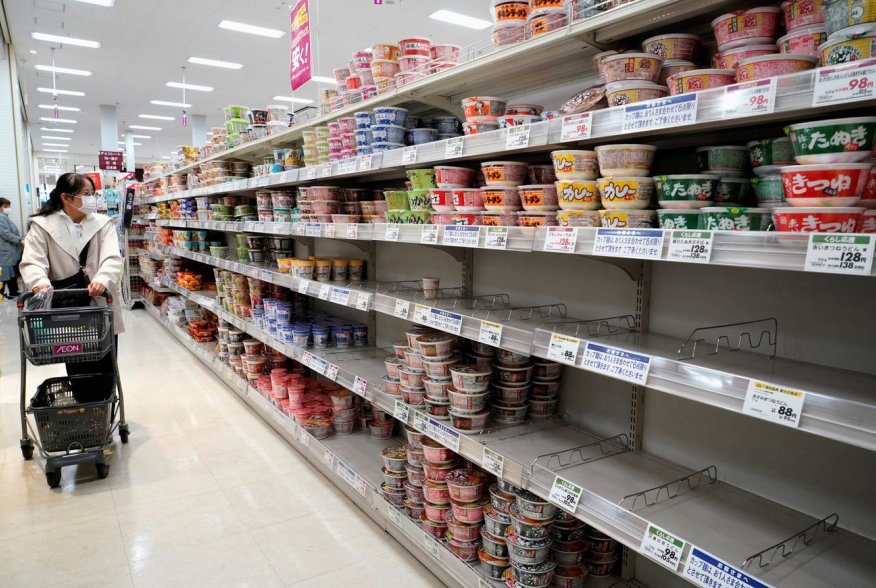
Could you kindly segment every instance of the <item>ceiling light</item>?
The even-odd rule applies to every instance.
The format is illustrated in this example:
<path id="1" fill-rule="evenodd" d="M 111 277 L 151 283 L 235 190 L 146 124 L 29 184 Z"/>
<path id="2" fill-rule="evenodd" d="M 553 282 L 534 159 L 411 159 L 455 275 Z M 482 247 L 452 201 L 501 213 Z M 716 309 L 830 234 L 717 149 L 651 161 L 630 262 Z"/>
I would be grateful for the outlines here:
<path id="1" fill-rule="evenodd" d="M 139 125 L 129 125 L 130 130 L 131 129 L 144 130 L 161 131 L 163 129 L 160 127 L 147 126 Z"/>
<path id="2" fill-rule="evenodd" d="M 52 72 L 60 74 L 64 74 L 84 76 L 91 76 L 92 72 L 89 71 L 45 65 L 36 65 L 35 69 L 39 71 Z"/>
<path id="3" fill-rule="evenodd" d="M 172 159 L 171 158 L 170 156 L 162 156 L 161 159 L 168 160 Z"/>
<path id="4" fill-rule="evenodd" d="M 131 144 L 134 146 L 141 146 L 144 144 L 140 143 L 134 142 Z M 118 144 L 121 145 L 126 145 L 126 141 L 119 141 Z"/>
<path id="5" fill-rule="evenodd" d="M 38 92 L 45 93 L 61 95 L 82 97 L 86 95 L 84 92 L 77 91 L 63 90 L 54 90 L 51 88 L 43 88 L 41 87 L 36 89 Z"/>
<path id="6" fill-rule="evenodd" d="M 100 42 L 57 35 L 35 32 L 30 35 L 35 40 L 83 47 L 92 48 L 101 48 L 101 43 Z"/>
<path id="7" fill-rule="evenodd" d="M 49 110 L 56 108 L 60 111 L 79 112 L 82 110 L 78 107 L 60 106 L 51 105 L 43 104 L 39 104 L 38 108 Z"/>
<path id="8" fill-rule="evenodd" d="M 149 119 L 171 121 L 175 120 L 174 117 L 158 115 L 154 115 L 140 114 L 138 118 Z"/>
<path id="9" fill-rule="evenodd" d="M 35 50 L 30 50 L 30 53 L 33 54 L 37 54 L 37 51 Z"/>
<path id="10" fill-rule="evenodd" d="M 197 91 L 211 92 L 215 89 L 213 87 L 198 85 L 189 84 L 177 82 L 169 82 L 165 84 L 167 87 Z"/>
<path id="11" fill-rule="evenodd" d="M 243 65 L 239 63 L 229 62 L 197 57 L 190 57 L 187 62 L 202 65 L 222 68 L 235 70 L 239 70 L 243 68 Z"/>
<path id="12" fill-rule="evenodd" d="M 275 96 L 271 99 L 273 100 L 285 102 L 307 104 L 311 104 L 315 101 L 309 99 L 289 97 L 283 96 Z"/>
<path id="13" fill-rule="evenodd" d="M 44 135 L 46 136 L 41 136 L 41 139 L 48 140 L 59 140 L 68 141 L 72 140 L 72 137 L 56 136 L 52 136 Z"/>
<path id="14" fill-rule="evenodd" d="M 115 3 L 115 0 L 75 0 L 82 3 L 91 4 L 104 7 L 113 7 Z"/>
<path id="15" fill-rule="evenodd" d="M 149 139 L 153 138 L 151 136 L 135 134 L 132 134 L 131 137 L 137 139 Z"/>
<path id="16" fill-rule="evenodd" d="M 279 30 L 261 27 L 227 20 L 224 20 L 219 23 L 218 27 L 224 29 L 251 34 L 273 38 L 282 38 L 286 32 Z"/>
<path id="17" fill-rule="evenodd" d="M 151 100 L 150 104 L 162 106 L 176 107 L 183 108 L 189 108 L 193 105 L 187 103 L 177 102 L 158 100 Z"/>
<path id="18" fill-rule="evenodd" d="M 440 21 L 477 30 L 483 30 L 492 26 L 492 22 L 447 10 L 438 10 L 429 16 L 429 18 Z"/>
<path id="19" fill-rule="evenodd" d="M 313 76 L 310 81 L 314 81 L 322 83 L 331 84 L 337 85 L 337 81 L 333 78 L 324 76 Z"/>
<path id="20" fill-rule="evenodd" d="M 70 129 L 57 129 L 51 128 L 41 127 L 41 131 L 57 133 L 74 133 L 74 130 Z M 52 120 L 54 119 L 49 119 Z"/>
<path id="21" fill-rule="evenodd" d="M 40 121 L 55 123 L 72 124 L 76 124 L 78 121 L 70 119 L 53 118 L 47 117 L 40 117 Z"/>
<path id="22" fill-rule="evenodd" d="M 69 144 L 57 143 L 43 143 L 44 148 L 45 147 L 69 147 Z"/>
<path id="23" fill-rule="evenodd" d="M 62 153 L 68 153 L 68 150 L 64 149 L 56 149 L 52 148 L 54 149 L 43 149 L 41 150 L 47 152 Z"/>

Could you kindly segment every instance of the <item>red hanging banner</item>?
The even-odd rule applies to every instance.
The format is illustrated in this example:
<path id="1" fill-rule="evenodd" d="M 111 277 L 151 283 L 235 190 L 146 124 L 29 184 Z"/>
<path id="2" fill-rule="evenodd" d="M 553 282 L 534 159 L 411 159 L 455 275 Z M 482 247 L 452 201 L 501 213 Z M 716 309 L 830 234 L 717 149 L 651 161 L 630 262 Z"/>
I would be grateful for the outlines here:
<path id="1" fill-rule="evenodd" d="M 290 11 L 291 31 L 290 78 L 290 84 L 293 91 L 298 89 L 312 78 L 312 60 L 309 0 L 297 0 L 292 6 Z"/>
<path id="2" fill-rule="evenodd" d="M 123 162 L 124 152 L 120 151 L 99 151 L 98 158 L 99 163 L 98 167 L 102 170 L 113 171 L 123 171 Z"/>

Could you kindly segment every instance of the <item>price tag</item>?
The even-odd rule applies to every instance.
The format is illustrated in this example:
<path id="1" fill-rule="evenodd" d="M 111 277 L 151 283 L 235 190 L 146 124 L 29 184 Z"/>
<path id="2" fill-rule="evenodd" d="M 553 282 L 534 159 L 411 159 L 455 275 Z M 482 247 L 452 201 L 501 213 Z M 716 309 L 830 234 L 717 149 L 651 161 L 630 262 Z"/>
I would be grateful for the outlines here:
<path id="1" fill-rule="evenodd" d="M 667 259 L 671 261 L 708 264 L 710 261 L 713 245 L 714 235 L 713 231 L 698 231 L 674 230 L 670 232 L 670 239 Z"/>
<path id="2" fill-rule="evenodd" d="M 484 470 L 498 477 L 502 476 L 504 465 L 504 457 L 498 453 L 484 446 L 482 456 L 482 466 Z"/>
<path id="3" fill-rule="evenodd" d="M 372 168 L 372 155 L 370 154 L 358 156 L 358 167 L 359 171 L 370 171 Z"/>
<path id="4" fill-rule="evenodd" d="M 413 425 L 416 430 L 422 433 L 429 433 L 429 418 L 425 414 L 415 410 Z"/>
<path id="5" fill-rule="evenodd" d="M 724 118 L 733 118 L 743 116 L 759 115 L 773 113 L 775 106 L 777 82 L 775 76 L 770 78 L 726 86 L 724 90 Z"/>
<path id="6" fill-rule="evenodd" d="M 574 253 L 577 241 L 578 229 L 575 227 L 548 227 L 543 250 L 547 252 L 553 252 Z"/>
<path id="7" fill-rule="evenodd" d="M 326 466 L 330 469 L 334 469 L 335 461 L 335 456 L 329 449 L 325 449 L 323 457 L 323 461 Z"/>
<path id="8" fill-rule="evenodd" d="M 688 93 L 669 97 L 631 104 L 624 107 L 622 133 L 640 132 L 651 130 L 692 124 L 696 122 L 697 114 L 698 97 L 697 93 Z"/>
<path id="9" fill-rule="evenodd" d="M 876 94 L 876 58 L 872 58 L 836 66 L 819 68 L 815 70 L 814 88 L 812 105 L 817 106 L 858 101 L 872 99 Z"/>
<path id="10" fill-rule="evenodd" d="M 436 245 L 438 242 L 438 229 L 439 229 L 437 225 L 423 225 L 421 235 L 420 243 L 425 244 Z"/>
<path id="11" fill-rule="evenodd" d="M 352 486 L 361 496 L 365 497 L 367 490 L 367 482 L 364 478 L 357 474 L 356 474 L 353 481 Z"/>
<path id="12" fill-rule="evenodd" d="M 257 187 L 262 187 L 266 186 L 270 183 L 271 179 L 271 177 L 267 175 L 265 175 L 258 178 Z"/>
<path id="13" fill-rule="evenodd" d="M 576 509 L 583 491 L 581 487 L 558 476 L 556 476 L 550 491 L 548 499 L 556 505 L 566 511 L 574 513 Z"/>
<path id="14" fill-rule="evenodd" d="M 650 367 L 651 356 L 636 354 L 616 348 L 588 342 L 585 349 L 581 367 L 585 369 L 636 384 L 645 385 Z"/>
<path id="15" fill-rule="evenodd" d="M 681 562 L 681 556 L 686 544 L 684 540 L 674 536 L 657 526 L 649 523 L 643 537 L 640 549 L 642 553 L 667 568 L 673 571 L 677 570 Z"/>
<path id="16" fill-rule="evenodd" d="M 336 381 L 339 370 L 338 366 L 330 363 L 326 369 L 325 373 L 325 377 L 332 381 Z"/>
<path id="17" fill-rule="evenodd" d="M 322 237 L 322 225 L 319 223 L 305 223 L 305 233 L 307 237 Z"/>
<path id="18" fill-rule="evenodd" d="M 372 296 L 369 294 L 363 293 L 359 293 L 357 298 L 356 305 L 356 309 L 363 311 L 368 311 L 370 307 Z"/>
<path id="19" fill-rule="evenodd" d="M 398 225 L 390 224 L 386 226 L 385 239 L 387 241 L 398 242 L 400 233 L 400 228 Z"/>
<path id="20" fill-rule="evenodd" d="M 531 125 L 527 124 L 524 125 L 514 126 L 507 128 L 506 150 L 522 149 L 529 146 L 530 140 Z"/>
<path id="21" fill-rule="evenodd" d="M 854 275 L 870 275 L 872 270 L 874 254 L 874 239 L 872 235 L 852 235 L 811 233 L 809 239 L 807 253 L 804 267 L 805 271 Z"/>
<path id="22" fill-rule="evenodd" d="M 444 227 L 442 243 L 446 245 L 466 247 L 478 247 L 481 227 L 477 226 L 460 226 L 448 225 Z"/>
<path id="23" fill-rule="evenodd" d="M 399 318 L 408 319 L 409 314 L 410 310 L 410 302 L 400 299 L 396 301 L 394 312 L 394 315 Z"/>
<path id="24" fill-rule="evenodd" d="M 320 172 L 320 176 L 323 177 L 331 176 L 332 174 L 332 163 L 325 163 L 321 165 Z"/>
<path id="25" fill-rule="evenodd" d="M 430 314 L 430 307 L 418 304 L 415 304 L 414 315 L 413 321 L 425 324 L 429 324 Z"/>
<path id="26" fill-rule="evenodd" d="M 496 347 L 499 347 L 501 342 L 503 326 L 498 323 L 486 321 L 481 321 L 478 340 L 479 342 Z"/>
<path id="27" fill-rule="evenodd" d="M 436 441 L 455 452 L 459 453 L 460 433 L 441 422 L 431 418 L 428 418 L 428 434 Z"/>
<path id="28" fill-rule="evenodd" d="M 337 304 L 344 305 L 344 306 L 348 305 L 350 296 L 350 291 L 345 289 L 337 288 L 331 288 L 330 299 L 331 302 Z"/>
<path id="29" fill-rule="evenodd" d="M 324 236 L 328 238 L 334 238 L 336 233 L 336 225 L 333 223 L 329 223 L 324 225 Z"/>
<path id="30" fill-rule="evenodd" d="M 308 363 L 307 364 L 310 368 L 321 375 L 324 375 L 326 371 L 328 366 L 328 362 L 326 360 L 311 354 L 310 354 Z"/>
<path id="31" fill-rule="evenodd" d="M 400 510 L 391 505 L 387 505 L 389 519 L 396 525 L 400 528 L 402 525 L 402 514 Z"/>
<path id="32" fill-rule="evenodd" d="M 557 333 L 552 333 L 548 348 L 547 358 L 556 361 L 570 365 L 576 365 L 577 356 L 581 343 L 580 339 L 574 337 L 562 335 Z"/>
<path id="33" fill-rule="evenodd" d="M 343 160 L 338 163 L 338 174 L 345 174 L 354 173 L 357 168 L 357 160 L 351 158 Z"/>
<path id="34" fill-rule="evenodd" d="M 562 122 L 561 135 L 560 140 L 563 142 L 579 140 L 585 140 L 590 138 L 592 119 L 591 113 L 589 112 L 563 117 Z"/>
<path id="35" fill-rule="evenodd" d="M 253 227 L 253 231 L 256 232 L 264 232 L 265 228 L 265 223 L 263 222 L 256 222 Z"/>
<path id="36" fill-rule="evenodd" d="M 261 270 L 260 272 L 260 276 L 261 280 L 267 282 L 271 282 L 273 279 L 273 274 L 271 271 L 267 270 Z"/>
<path id="37" fill-rule="evenodd" d="M 805 392 L 791 388 L 779 386 L 756 380 L 750 380 L 743 408 L 743 413 L 779 424 L 794 428 L 798 427 L 801 414 L 805 399 Z"/>
<path id="38" fill-rule="evenodd" d="M 487 226 L 485 229 L 486 236 L 485 237 L 484 247 L 488 249 L 507 250 L 509 229 L 503 226 Z"/>
<path id="39" fill-rule="evenodd" d="M 402 165 L 412 165 L 416 163 L 417 159 L 417 146 L 408 146 L 403 149 L 402 158 Z"/>
<path id="40" fill-rule="evenodd" d="M 299 278 L 297 291 L 301 294 L 303 295 L 307 294 L 309 282 L 307 280 Z"/>
<path id="41" fill-rule="evenodd" d="M 318 294 L 318 298 L 322 300 L 329 300 L 330 290 L 331 290 L 330 286 L 326 284 L 320 285 L 320 289 Z"/>
<path id="42" fill-rule="evenodd" d="M 645 259 L 661 259 L 665 232 L 659 229 L 620 229 L 598 228 L 592 255 L 600 256 Z"/>
<path id="43" fill-rule="evenodd" d="M 426 534 L 424 537 L 424 544 L 427 551 L 433 557 L 437 560 L 440 560 L 440 555 L 441 547 L 439 543 L 430 535 Z"/>
<path id="44" fill-rule="evenodd" d="M 356 376 L 354 380 L 353 390 L 352 391 L 356 394 L 362 397 L 366 397 L 367 381 L 357 376 Z"/>
<path id="45" fill-rule="evenodd" d="M 299 440 L 305 447 L 309 447 L 310 435 L 303 427 L 299 431 Z"/>
<path id="46" fill-rule="evenodd" d="M 310 166 L 301 169 L 299 173 L 299 179 L 304 181 L 308 180 L 312 180 L 316 178 L 316 174 L 317 168 L 314 166 Z"/>
<path id="47" fill-rule="evenodd" d="M 686 561 L 683 574 L 686 579 L 695 585 L 704 588 L 773 588 L 751 576 L 746 572 L 693 545 Z"/>
<path id="48" fill-rule="evenodd" d="M 407 423 L 409 415 L 409 407 L 401 401 L 396 400 L 393 414 L 394 418 L 398 419 L 404 423 Z"/>
<path id="49" fill-rule="evenodd" d="M 426 322 L 429 326 L 457 335 L 461 333 L 463 319 L 462 315 L 435 308 L 430 308 L 428 318 Z"/>
<path id="50" fill-rule="evenodd" d="M 273 223 L 271 227 L 271 233 L 276 235 L 279 234 L 283 233 L 285 227 L 285 223 Z"/>
<path id="51" fill-rule="evenodd" d="M 463 136 L 451 138 L 446 140 L 445 159 L 455 158 L 463 155 L 465 137 Z"/>
<path id="52" fill-rule="evenodd" d="M 354 223 L 346 224 L 346 235 L 347 239 L 358 239 L 358 224 Z"/>

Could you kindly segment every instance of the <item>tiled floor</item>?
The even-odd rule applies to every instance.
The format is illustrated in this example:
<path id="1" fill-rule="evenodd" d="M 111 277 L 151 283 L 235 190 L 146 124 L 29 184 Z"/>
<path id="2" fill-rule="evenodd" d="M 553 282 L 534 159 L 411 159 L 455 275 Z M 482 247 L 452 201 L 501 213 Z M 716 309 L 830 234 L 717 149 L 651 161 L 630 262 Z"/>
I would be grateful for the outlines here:
<path id="1" fill-rule="evenodd" d="M 91 466 L 72 468 L 65 469 L 61 489 L 50 490 L 46 484 L 41 460 L 23 462 L 19 448 L 18 401 L 20 368 L 14 303 L 0 302 L 0 587 L 212 587 L 336 587 L 346 585 L 392 587 L 439 586 L 443 585 L 245 406 L 144 312 L 126 313 L 127 333 L 120 338 L 120 364 L 132 432 L 129 445 L 114 443 L 109 478 L 96 480 Z M 61 373 L 60 368 L 28 368 L 28 396 L 43 379 Z"/>

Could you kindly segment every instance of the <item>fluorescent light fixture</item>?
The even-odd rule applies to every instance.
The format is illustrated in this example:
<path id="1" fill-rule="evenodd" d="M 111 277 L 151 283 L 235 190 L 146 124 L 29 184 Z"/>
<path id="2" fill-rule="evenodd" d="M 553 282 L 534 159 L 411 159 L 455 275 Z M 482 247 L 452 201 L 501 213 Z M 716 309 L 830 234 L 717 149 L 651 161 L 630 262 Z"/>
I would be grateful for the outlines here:
<path id="1" fill-rule="evenodd" d="M 161 159 L 165 160 L 169 160 L 172 158 L 169 156 L 161 156 Z"/>
<path id="2" fill-rule="evenodd" d="M 82 3 L 95 5 L 105 7 L 113 7 L 115 3 L 115 0 L 75 0 Z"/>
<path id="3" fill-rule="evenodd" d="M 35 32 L 30 35 L 35 40 L 61 44 L 91 48 L 101 48 L 101 43 L 100 42 L 57 35 Z"/>
<path id="4" fill-rule="evenodd" d="M 47 152 L 62 153 L 68 153 L 68 150 L 64 149 L 57 149 L 53 148 L 51 149 L 43 149 L 41 150 Z"/>
<path id="5" fill-rule="evenodd" d="M 189 108 L 193 105 L 187 103 L 177 102 L 158 100 L 151 100 L 150 104 L 162 106 L 176 107 L 183 108 Z"/>
<path id="6" fill-rule="evenodd" d="M 211 137 L 215 134 L 211 131 L 207 131 L 209 132 L 206 132 L 206 136 L 209 136 Z"/>
<path id="7" fill-rule="evenodd" d="M 42 138 L 40 139 L 47 140 L 59 140 L 68 141 L 72 140 L 72 137 L 58 136 L 53 136 L 45 135 L 40 137 Z"/>
<path id="8" fill-rule="evenodd" d="M 273 29 L 227 20 L 224 20 L 219 23 L 218 27 L 224 29 L 273 38 L 280 38 L 284 36 L 285 32 L 281 30 Z"/>
<path id="9" fill-rule="evenodd" d="M 69 144 L 57 143 L 43 143 L 44 148 L 45 147 L 69 147 Z"/>
<path id="10" fill-rule="evenodd" d="M 36 65 L 35 68 L 37 71 L 52 72 L 60 74 L 64 74 L 84 76 L 91 76 L 92 72 L 85 70 L 81 70 L 69 68 L 57 67 L 46 65 Z"/>
<path id="11" fill-rule="evenodd" d="M 144 144 L 140 143 L 134 142 L 132 144 L 135 146 L 141 146 Z M 126 145 L 126 141 L 119 141 L 118 144 L 121 145 Z"/>
<path id="12" fill-rule="evenodd" d="M 135 139 L 150 139 L 153 137 L 146 135 L 132 134 L 131 137 Z"/>
<path id="13" fill-rule="evenodd" d="M 43 88 L 41 87 L 36 90 L 41 93 L 55 94 L 60 95 L 81 97 L 86 96 L 84 92 L 77 91 L 63 90 L 54 90 L 51 88 Z"/>
<path id="14" fill-rule="evenodd" d="M 196 91 L 211 92 L 215 89 L 212 87 L 200 85 L 188 84 L 177 82 L 170 82 L 166 83 L 166 87 Z"/>
<path id="15" fill-rule="evenodd" d="M 52 118 L 48 117 L 40 117 L 41 121 L 54 123 L 71 124 L 77 124 L 78 121 L 71 119 Z"/>
<path id="16" fill-rule="evenodd" d="M 163 129 L 160 127 L 149 126 L 137 125 L 129 125 L 129 129 L 144 130 L 160 131 Z"/>
<path id="17" fill-rule="evenodd" d="M 337 81 L 332 77 L 320 76 L 313 76 L 310 81 L 314 81 L 322 83 L 337 85 Z"/>
<path id="18" fill-rule="evenodd" d="M 239 70 L 243 68 L 243 64 L 218 60 L 196 57 L 190 57 L 187 62 L 202 65 L 222 68 L 235 70 Z"/>
<path id="19" fill-rule="evenodd" d="M 284 102 L 296 103 L 307 104 L 311 104 L 315 101 L 309 99 L 289 97 L 283 96 L 273 96 L 272 100 Z"/>
<path id="20" fill-rule="evenodd" d="M 39 53 L 35 50 L 30 50 L 30 53 L 32 54 L 36 54 Z"/>
<path id="21" fill-rule="evenodd" d="M 431 14 L 429 18 L 440 21 L 477 30 L 483 30 L 492 26 L 492 22 L 451 11 L 442 9 Z"/>
<path id="22" fill-rule="evenodd" d="M 53 128 L 41 127 L 41 131 L 57 133 L 74 133 L 74 130 L 70 129 L 57 129 Z M 51 119 L 49 120 L 53 120 L 55 119 Z"/>
<path id="23" fill-rule="evenodd" d="M 77 107 L 62 106 L 58 105 L 58 106 L 43 104 L 37 106 L 41 109 L 52 110 L 56 108 L 60 111 L 79 112 L 82 110 Z"/>
<path id="24" fill-rule="evenodd" d="M 155 115 L 141 114 L 137 116 L 140 118 L 157 120 L 172 121 L 176 118 L 168 116 Z"/>

